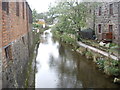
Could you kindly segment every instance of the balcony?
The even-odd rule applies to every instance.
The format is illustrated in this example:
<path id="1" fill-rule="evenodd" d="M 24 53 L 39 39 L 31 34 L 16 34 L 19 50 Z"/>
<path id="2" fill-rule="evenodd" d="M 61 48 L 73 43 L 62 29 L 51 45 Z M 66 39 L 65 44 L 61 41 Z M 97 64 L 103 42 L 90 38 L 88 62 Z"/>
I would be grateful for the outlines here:
<path id="1" fill-rule="evenodd" d="M 113 37 L 112 32 L 108 32 L 110 33 L 102 33 L 102 38 L 104 41 L 111 42 L 112 40 L 112 35 Z"/>

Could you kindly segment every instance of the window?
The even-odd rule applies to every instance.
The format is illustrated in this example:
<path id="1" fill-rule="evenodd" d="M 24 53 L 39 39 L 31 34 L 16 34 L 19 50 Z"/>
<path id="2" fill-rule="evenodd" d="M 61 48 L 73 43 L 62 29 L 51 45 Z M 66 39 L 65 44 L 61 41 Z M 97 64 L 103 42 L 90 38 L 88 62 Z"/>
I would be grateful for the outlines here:
<path id="1" fill-rule="evenodd" d="M 91 8 L 89 11 L 90 15 L 92 12 Z"/>
<path id="2" fill-rule="evenodd" d="M 23 20 L 24 18 L 24 2 L 22 3 L 23 9 Z"/>
<path id="3" fill-rule="evenodd" d="M 11 45 L 7 47 L 6 46 L 5 51 L 6 59 L 8 60 L 12 60 L 12 54 Z"/>
<path id="4" fill-rule="evenodd" d="M 29 23 L 33 24 L 32 23 L 32 12 L 29 8 Z"/>
<path id="5" fill-rule="evenodd" d="M 119 26 L 119 36 L 120 34 L 120 24 Z"/>
<path id="6" fill-rule="evenodd" d="M 23 44 L 25 44 L 25 40 L 23 36 L 22 38 Z"/>
<path id="7" fill-rule="evenodd" d="M 19 2 L 16 2 L 16 15 L 19 16 Z"/>
<path id="8" fill-rule="evenodd" d="M 112 32 L 113 30 L 113 25 L 109 25 L 109 32 Z"/>
<path id="9" fill-rule="evenodd" d="M 99 7 L 99 17 L 101 14 L 101 9 L 103 8 Z"/>
<path id="10" fill-rule="evenodd" d="M 2 10 L 6 11 L 7 14 L 9 14 L 9 2 L 2 2 Z"/>
<path id="11" fill-rule="evenodd" d="M 112 15 L 113 15 L 113 4 L 110 4 L 109 7 L 109 14 Z"/>
<path id="12" fill-rule="evenodd" d="M 98 32 L 101 33 L 101 24 L 99 24 L 98 27 Z"/>

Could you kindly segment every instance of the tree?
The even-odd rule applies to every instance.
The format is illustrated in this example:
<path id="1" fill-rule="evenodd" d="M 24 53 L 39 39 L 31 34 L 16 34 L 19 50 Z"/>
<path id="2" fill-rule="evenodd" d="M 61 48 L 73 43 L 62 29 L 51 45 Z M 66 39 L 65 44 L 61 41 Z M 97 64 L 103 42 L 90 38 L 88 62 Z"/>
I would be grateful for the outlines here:
<path id="1" fill-rule="evenodd" d="M 51 15 L 48 15 L 52 18 L 53 22 L 56 17 L 58 19 L 58 23 L 55 26 L 55 27 L 58 31 L 66 33 L 75 34 L 77 38 L 78 34 L 78 32 L 80 37 L 81 29 L 86 27 L 87 26 L 86 19 L 91 18 L 95 19 L 94 18 L 94 14 L 91 14 L 90 16 L 89 11 L 90 9 L 94 9 L 98 4 L 97 2 L 97 4 L 93 2 L 76 2 L 73 0 L 70 2 L 65 2 L 67 1 L 61 2 L 59 2 L 56 4 L 57 5 L 49 8 L 49 14 Z"/>
<path id="2" fill-rule="evenodd" d="M 33 21 L 34 22 L 38 21 L 37 20 L 37 16 L 38 14 L 36 10 L 35 9 L 32 11 Z"/>
<path id="3" fill-rule="evenodd" d="M 75 2 L 60 2 L 54 7 L 50 8 L 49 12 L 51 13 L 51 17 L 55 16 L 53 17 L 57 16 L 57 18 L 59 21 L 57 25 L 56 24 L 57 29 L 58 27 L 60 31 L 61 29 L 65 31 L 63 32 L 72 33 L 76 33 L 77 29 L 78 30 L 80 31 L 82 26 L 83 28 L 86 24 L 85 25 L 86 20 L 87 14 L 86 15 L 87 6 L 84 5 L 86 4 Z"/>

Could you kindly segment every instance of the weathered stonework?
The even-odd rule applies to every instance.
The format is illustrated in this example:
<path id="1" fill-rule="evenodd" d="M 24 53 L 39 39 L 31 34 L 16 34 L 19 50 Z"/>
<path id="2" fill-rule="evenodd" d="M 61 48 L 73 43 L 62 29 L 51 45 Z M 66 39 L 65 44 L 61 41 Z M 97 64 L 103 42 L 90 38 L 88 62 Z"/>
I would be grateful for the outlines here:
<path id="1" fill-rule="evenodd" d="M 89 3 L 86 3 L 88 10 L 87 12 L 88 16 L 86 19 L 86 28 L 90 28 L 90 29 L 94 30 L 94 26 L 95 22 L 94 21 L 95 16 L 94 13 L 95 15 L 94 9 L 96 8 L 92 5 L 94 5 L 94 1 L 93 3 L 91 2 L 87 2 Z"/>
<path id="2" fill-rule="evenodd" d="M 25 80 L 26 78 L 26 74 L 25 76 L 26 72 L 25 69 L 27 66 L 28 61 L 29 63 L 29 56 L 28 41 L 28 35 L 23 36 L 25 37 L 24 42 L 23 42 L 22 38 L 20 38 L 14 42 L 13 42 L 12 46 L 12 50 L 13 60 L 7 62 L 7 66 L 8 64 L 7 68 L 3 68 L 3 89 L 4 87 L 6 88 L 10 88 L 14 87 L 17 88 L 24 87 Z"/>
<path id="3" fill-rule="evenodd" d="M 108 33 L 109 31 L 109 25 L 113 25 L 112 37 L 112 41 L 116 43 L 118 43 L 120 34 L 120 26 L 119 28 L 120 24 L 119 25 L 120 21 L 120 16 L 119 18 L 120 14 L 120 9 L 119 11 L 120 6 L 120 2 L 111 2 L 109 3 L 104 3 L 98 7 L 95 11 L 95 17 L 96 15 L 95 22 L 95 28 L 96 34 L 98 39 L 101 40 L 103 39 L 102 34 L 103 33 Z M 110 13 L 110 4 L 113 4 L 113 13 L 111 16 Z M 101 33 L 99 33 L 98 25 L 101 24 Z M 101 15 L 99 15 L 99 9 L 101 6 Z"/>

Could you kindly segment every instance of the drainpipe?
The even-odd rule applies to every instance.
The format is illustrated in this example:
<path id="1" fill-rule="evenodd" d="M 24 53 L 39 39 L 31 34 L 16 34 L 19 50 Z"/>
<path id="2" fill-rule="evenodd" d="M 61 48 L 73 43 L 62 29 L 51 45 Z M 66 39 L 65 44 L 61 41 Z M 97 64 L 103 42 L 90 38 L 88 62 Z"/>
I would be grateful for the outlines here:
<path id="1" fill-rule="evenodd" d="M 95 11 L 94 9 L 93 16 L 93 29 L 95 32 L 95 22 L 96 16 L 95 15 Z"/>
<path id="2" fill-rule="evenodd" d="M 118 25 L 119 23 L 118 30 L 118 45 L 119 49 L 118 50 L 120 50 L 120 23 L 119 25 L 120 21 L 120 0 L 118 3 Z M 118 58 L 119 62 L 118 60 L 119 64 L 118 62 L 119 66 L 119 70 L 120 68 L 120 52 L 118 51 Z"/>
<path id="3" fill-rule="evenodd" d="M 28 54 L 29 56 L 27 57 L 30 57 L 30 52 L 29 43 L 30 45 L 29 40 L 29 23 L 28 25 L 29 21 L 28 17 L 29 19 L 29 14 L 28 9 L 29 11 L 28 7 L 28 3 L 26 1 L 26 14 L 27 26 L 27 32 L 28 36 L 27 34 L 28 44 Z"/>

